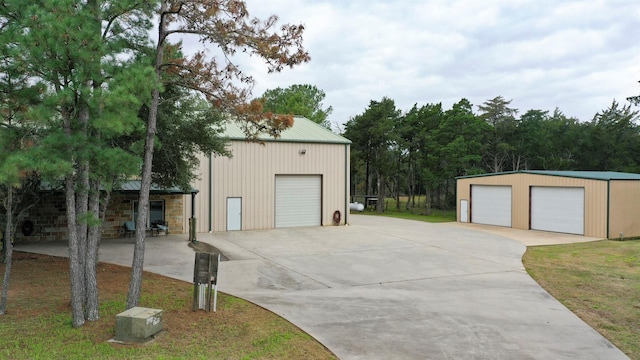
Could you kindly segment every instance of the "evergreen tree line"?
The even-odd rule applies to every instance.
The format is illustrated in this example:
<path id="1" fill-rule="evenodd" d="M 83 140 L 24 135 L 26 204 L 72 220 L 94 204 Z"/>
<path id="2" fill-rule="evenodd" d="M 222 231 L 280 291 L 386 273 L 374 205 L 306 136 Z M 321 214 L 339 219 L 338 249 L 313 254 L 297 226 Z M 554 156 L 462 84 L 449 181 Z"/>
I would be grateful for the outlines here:
<path id="1" fill-rule="evenodd" d="M 367 109 L 347 122 L 343 134 L 352 141 L 351 154 L 351 167 L 352 195 L 377 195 L 377 211 L 383 211 L 385 197 L 408 196 L 409 200 L 403 206 L 407 209 L 420 206 L 426 214 L 433 208 L 444 209 L 455 209 L 455 178 L 459 176 L 522 170 L 575 170 L 640 172 L 640 134 L 638 125 L 639 115 L 631 104 L 623 105 L 615 101 L 607 108 L 595 114 L 590 121 L 582 122 L 575 118 L 565 116 L 557 107 L 553 112 L 533 109 L 519 115 L 518 109 L 510 107 L 511 101 L 500 96 L 483 102 L 474 113 L 473 105 L 465 98 L 446 110 L 440 104 L 415 105 L 405 113 L 399 110 L 392 99 L 386 97 L 379 101 L 371 101 Z M 416 202 L 416 195 L 426 195 L 426 200 Z"/>

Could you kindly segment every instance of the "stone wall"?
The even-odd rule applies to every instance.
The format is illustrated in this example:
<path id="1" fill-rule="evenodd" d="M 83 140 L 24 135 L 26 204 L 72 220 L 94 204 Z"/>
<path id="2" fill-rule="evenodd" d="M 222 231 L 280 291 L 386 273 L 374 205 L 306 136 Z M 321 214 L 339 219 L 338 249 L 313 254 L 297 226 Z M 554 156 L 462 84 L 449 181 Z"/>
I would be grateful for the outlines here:
<path id="1" fill-rule="evenodd" d="M 163 195 L 162 198 L 165 199 L 165 219 L 168 223 L 170 231 L 170 233 L 177 234 L 183 234 L 187 233 L 187 229 L 183 229 L 184 223 L 184 208 L 183 210 L 184 202 L 184 194 L 175 194 L 173 195 Z M 154 199 L 153 195 L 150 199 Z"/>
<path id="2" fill-rule="evenodd" d="M 66 204 L 64 195 L 60 193 L 52 193 L 44 195 L 40 202 L 19 219 L 19 224 L 15 236 L 15 241 L 47 241 L 67 239 L 67 229 Z M 133 202 L 138 199 L 138 194 L 127 194 L 117 193 L 112 195 L 105 217 L 103 228 L 102 239 L 115 238 L 124 236 L 123 226 L 125 221 L 133 220 Z M 186 232 L 183 226 L 183 194 L 167 195 L 150 194 L 150 200 L 165 200 L 165 219 L 168 223 L 171 234 L 182 234 Z M 25 235 L 22 230 L 25 221 L 30 221 L 33 225 L 33 230 L 31 234 Z"/>
<path id="3" fill-rule="evenodd" d="M 23 241 L 48 241 L 52 240 L 65 239 L 67 234 L 67 228 L 66 205 L 64 194 L 60 193 L 49 193 L 43 195 L 39 202 L 34 206 L 19 219 L 14 239 L 18 242 Z M 23 228 L 27 229 L 25 223 L 30 221 L 33 225 L 32 232 L 27 236 L 28 232 L 24 232 Z"/>

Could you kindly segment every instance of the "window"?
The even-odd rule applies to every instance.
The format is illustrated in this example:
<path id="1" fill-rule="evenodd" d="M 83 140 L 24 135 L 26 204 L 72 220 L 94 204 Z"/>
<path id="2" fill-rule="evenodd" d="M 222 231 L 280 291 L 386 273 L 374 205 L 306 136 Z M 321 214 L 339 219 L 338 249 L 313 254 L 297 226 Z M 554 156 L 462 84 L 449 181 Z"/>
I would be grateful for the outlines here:
<path id="1" fill-rule="evenodd" d="M 165 201 L 163 200 L 149 200 L 149 212 L 146 227 L 150 227 L 150 225 L 156 222 L 160 221 L 164 221 Z M 133 220 L 137 222 L 138 210 L 138 202 L 137 200 L 133 202 Z"/>

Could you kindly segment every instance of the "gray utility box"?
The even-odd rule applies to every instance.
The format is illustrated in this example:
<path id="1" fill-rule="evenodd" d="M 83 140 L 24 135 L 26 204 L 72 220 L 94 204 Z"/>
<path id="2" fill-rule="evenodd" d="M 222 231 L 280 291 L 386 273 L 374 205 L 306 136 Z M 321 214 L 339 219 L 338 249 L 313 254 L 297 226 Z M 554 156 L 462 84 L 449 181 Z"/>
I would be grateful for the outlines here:
<path id="1" fill-rule="evenodd" d="M 116 329 L 115 340 L 125 342 L 144 342 L 161 331 L 163 328 L 163 311 L 159 309 L 154 309 L 139 307 L 135 307 L 116 315 Z"/>

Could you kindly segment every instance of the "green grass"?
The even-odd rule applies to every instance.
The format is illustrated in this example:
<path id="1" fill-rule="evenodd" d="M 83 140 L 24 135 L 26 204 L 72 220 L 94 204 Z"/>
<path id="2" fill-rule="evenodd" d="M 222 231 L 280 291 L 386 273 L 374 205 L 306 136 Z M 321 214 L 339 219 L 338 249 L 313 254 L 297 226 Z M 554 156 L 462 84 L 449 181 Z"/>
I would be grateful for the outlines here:
<path id="1" fill-rule="evenodd" d="M 547 291 L 633 359 L 640 359 L 640 342 L 638 337 L 640 333 L 640 241 L 616 241 L 605 240 L 596 242 L 562 245 L 529 247 L 523 258 L 523 262 L 529 274 Z"/>
<path id="2" fill-rule="evenodd" d="M 424 204 L 424 196 L 416 198 L 416 207 L 410 207 L 407 211 L 406 209 L 407 197 L 400 197 L 400 209 L 396 209 L 396 200 L 388 197 L 385 201 L 385 212 L 379 213 L 372 207 L 370 207 L 361 212 L 351 211 L 352 214 L 372 215 L 406 219 L 411 220 L 429 222 L 433 223 L 450 222 L 456 221 L 456 210 L 431 210 L 428 215 L 425 214 L 426 210 Z"/>
<path id="3" fill-rule="evenodd" d="M 260 317 L 249 316 L 240 323 L 216 324 L 219 317 L 216 313 L 200 313 L 200 319 L 191 318 L 188 330 L 165 324 L 166 333 L 153 342 L 145 345 L 116 345 L 105 342 L 111 337 L 112 329 L 100 332 L 107 336 L 96 336 L 94 331 L 96 326 L 102 327 L 105 322 L 114 322 L 115 316 L 108 310 L 102 314 L 101 324 L 87 324 L 79 329 L 72 329 L 70 314 L 53 312 L 28 319 L 22 319 L 19 323 L 3 318 L 0 327 L 0 335 L 3 345 L 0 351 L 0 358 L 7 359 L 116 359 L 125 358 L 148 359 L 269 359 L 330 358 L 330 353 L 316 344 L 317 353 L 306 354 L 299 351 L 301 342 L 316 343 L 313 339 L 284 320 L 268 314 L 266 320 Z M 231 312 L 243 312 L 243 308 L 249 310 L 255 306 L 238 299 L 232 301 L 235 305 L 225 307 Z M 183 308 L 163 307 L 165 318 L 180 316 L 179 312 L 183 312 Z M 110 302 L 109 306 L 117 306 L 121 311 L 126 303 Z M 228 296 L 220 294 L 221 303 L 225 303 Z M 185 296 L 189 296 L 189 292 L 185 292 Z"/>
<path id="4" fill-rule="evenodd" d="M 115 336 L 115 316 L 125 310 L 130 269 L 114 265 L 100 263 L 97 268 L 100 291 L 100 320 L 86 324 L 78 329 L 72 328 L 69 293 L 68 259 L 42 255 L 15 253 L 7 314 L 0 316 L 0 359 L 231 359 L 334 359 L 334 355 L 314 339 L 284 319 L 256 305 L 224 293 L 219 293 L 217 312 L 192 311 L 193 284 L 148 273 L 144 274 L 140 306 L 162 309 L 164 333 L 151 343 L 123 345 L 107 342 Z M 4 266 L 0 263 L 0 275 L 4 274 Z"/>

